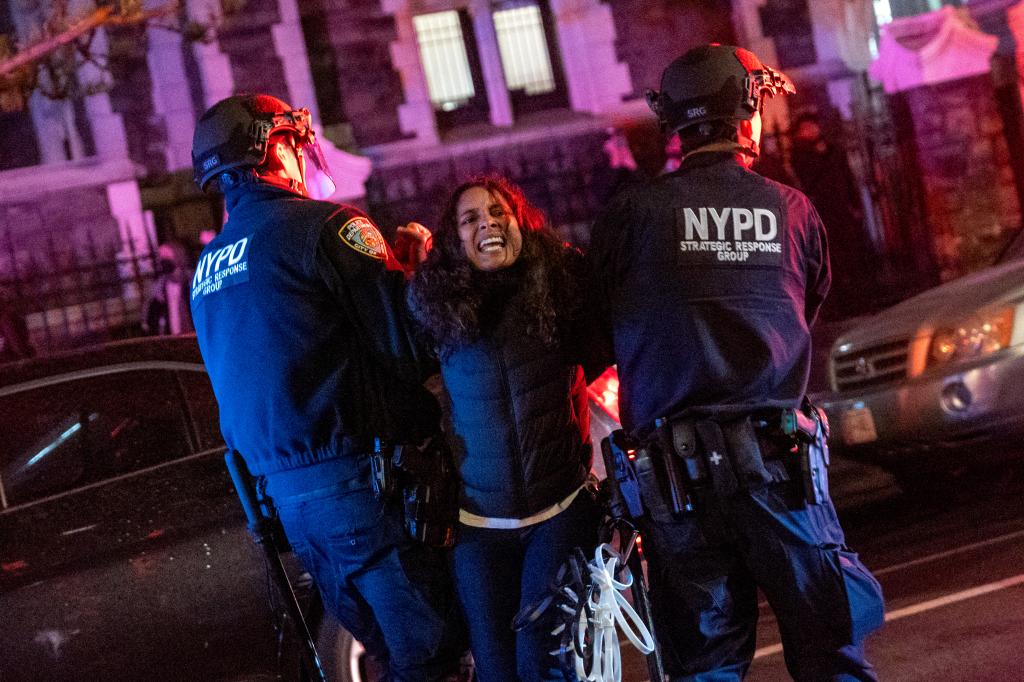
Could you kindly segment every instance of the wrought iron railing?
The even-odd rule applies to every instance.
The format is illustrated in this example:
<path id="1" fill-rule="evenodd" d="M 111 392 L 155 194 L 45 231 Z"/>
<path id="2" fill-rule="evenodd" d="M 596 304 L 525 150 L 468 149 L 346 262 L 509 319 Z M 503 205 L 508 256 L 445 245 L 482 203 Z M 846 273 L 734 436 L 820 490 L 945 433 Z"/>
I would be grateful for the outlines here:
<path id="1" fill-rule="evenodd" d="M 29 250 L 16 248 L 15 240 L 8 229 L 0 238 L 0 288 L 4 289 L 18 314 L 24 317 L 32 345 L 37 354 L 45 354 L 64 349 L 142 334 L 140 319 L 155 276 L 155 245 L 148 243 L 140 247 L 130 240 L 109 239 L 101 240 L 89 232 L 73 243 L 58 241 L 52 236 L 39 247 Z"/>

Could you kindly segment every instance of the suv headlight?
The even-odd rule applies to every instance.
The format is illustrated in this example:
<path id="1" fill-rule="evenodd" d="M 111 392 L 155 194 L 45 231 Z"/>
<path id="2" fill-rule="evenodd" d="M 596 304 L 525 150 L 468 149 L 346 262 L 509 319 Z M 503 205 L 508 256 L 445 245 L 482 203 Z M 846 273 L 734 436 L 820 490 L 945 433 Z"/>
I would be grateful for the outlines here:
<path id="1" fill-rule="evenodd" d="M 1013 330 L 1015 307 L 1009 306 L 992 311 L 981 313 L 961 321 L 957 324 L 937 329 L 933 336 L 928 353 L 928 367 L 979 358 L 1007 347 L 1010 343 Z"/>

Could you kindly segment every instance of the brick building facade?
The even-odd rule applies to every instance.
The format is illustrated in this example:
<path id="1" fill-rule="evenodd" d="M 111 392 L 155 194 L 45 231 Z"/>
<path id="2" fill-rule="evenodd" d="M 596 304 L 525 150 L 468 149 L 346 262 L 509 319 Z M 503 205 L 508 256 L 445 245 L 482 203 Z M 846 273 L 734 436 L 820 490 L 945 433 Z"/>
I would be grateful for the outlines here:
<path id="1" fill-rule="evenodd" d="M 466 174 L 495 169 L 516 178 L 569 236 L 586 239 L 586 226 L 607 198 L 607 160 L 602 150 L 609 128 L 628 128 L 642 167 L 660 168 L 661 144 L 641 93 L 657 84 L 663 65 L 691 46 L 709 41 L 738 42 L 751 48 L 798 80 L 799 96 L 773 104 L 766 127 L 770 136 L 783 136 L 794 107 L 833 107 L 847 122 L 855 117 L 857 87 L 870 60 L 869 43 L 877 38 L 873 2 L 829 0 L 245 0 L 243 11 L 224 16 L 222 0 L 187 0 L 188 16 L 214 27 L 206 41 L 190 42 L 177 33 L 154 26 L 100 30 L 93 43 L 111 54 L 110 88 L 90 91 L 76 101 L 52 101 L 34 94 L 27 111 L 0 115 L 0 221 L 0 282 L 19 276 L 43 240 L 82 253 L 84 242 L 114 244 L 121 253 L 143 253 L 156 241 L 172 238 L 195 243 L 201 230 L 219 227 L 223 211 L 216 198 L 201 196 L 191 184 L 189 149 L 196 118 L 215 101 L 237 92 L 264 91 L 313 110 L 341 186 L 337 198 L 365 206 L 387 232 L 406 220 L 433 221 L 445 190 Z M 0 0 L 0 31 L 27 38 L 41 13 L 39 2 Z M 79 72 L 83 84 L 109 77 L 84 64 Z M 992 162 L 1000 164 L 1007 151 L 994 138 L 990 141 Z"/>

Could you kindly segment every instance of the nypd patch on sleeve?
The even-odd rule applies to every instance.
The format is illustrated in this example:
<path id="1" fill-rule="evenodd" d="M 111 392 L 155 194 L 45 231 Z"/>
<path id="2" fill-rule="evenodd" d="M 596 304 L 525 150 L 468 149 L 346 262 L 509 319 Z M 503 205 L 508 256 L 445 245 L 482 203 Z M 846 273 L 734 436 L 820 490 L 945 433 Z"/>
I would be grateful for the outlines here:
<path id="1" fill-rule="evenodd" d="M 191 286 L 191 302 L 196 305 L 207 296 L 249 280 L 248 249 L 250 237 L 246 236 L 231 244 L 204 253 L 198 262 Z"/>
<path id="2" fill-rule="evenodd" d="M 386 242 L 377 227 L 367 217 L 357 216 L 347 221 L 340 229 L 338 233 L 339 237 L 347 246 L 364 255 L 382 261 L 386 259 Z"/>

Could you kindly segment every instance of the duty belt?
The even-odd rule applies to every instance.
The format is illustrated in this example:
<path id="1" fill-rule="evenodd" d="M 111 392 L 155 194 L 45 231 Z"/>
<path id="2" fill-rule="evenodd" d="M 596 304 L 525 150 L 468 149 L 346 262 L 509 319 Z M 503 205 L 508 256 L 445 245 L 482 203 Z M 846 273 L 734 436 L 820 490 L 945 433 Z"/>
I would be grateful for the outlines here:
<path id="1" fill-rule="evenodd" d="M 630 443 L 621 431 L 607 439 L 605 458 L 613 465 L 609 470 L 629 507 L 629 516 L 635 518 L 647 508 L 668 511 L 675 515 L 695 512 L 701 506 L 714 505 L 740 491 L 792 480 L 801 482 L 806 501 L 813 504 L 827 500 L 827 423 L 820 412 L 808 404 L 801 410 L 777 410 L 731 418 L 727 420 L 687 416 L 659 419 L 651 438 L 641 443 Z"/>
<path id="2" fill-rule="evenodd" d="M 268 495 L 273 499 L 276 506 L 293 506 L 309 500 L 370 488 L 370 463 L 367 455 L 354 456 L 348 455 L 298 468 L 281 471 L 263 475 L 260 479 Z"/>

